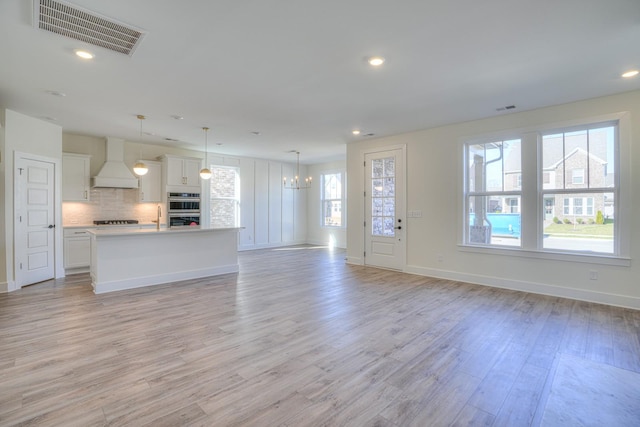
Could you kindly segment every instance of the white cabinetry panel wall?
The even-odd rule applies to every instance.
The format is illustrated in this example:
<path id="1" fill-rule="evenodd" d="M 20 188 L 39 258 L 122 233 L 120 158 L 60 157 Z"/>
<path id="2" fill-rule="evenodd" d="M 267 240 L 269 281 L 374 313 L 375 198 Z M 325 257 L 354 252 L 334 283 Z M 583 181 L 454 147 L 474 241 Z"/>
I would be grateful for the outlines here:
<path id="1" fill-rule="evenodd" d="M 290 164 L 264 160 L 242 158 L 240 162 L 241 196 L 241 226 L 245 228 L 240 231 L 239 244 L 239 250 L 245 250 L 299 244 L 306 243 L 306 190 L 284 190 L 282 182 L 284 176 L 291 176 L 294 166 Z M 306 169 L 301 167 L 301 173 L 305 175 Z"/>
<path id="2" fill-rule="evenodd" d="M 281 163 L 269 162 L 269 175 L 268 179 L 269 189 L 269 244 L 277 244 L 282 243 L 282 224 L 284 219 L 282 215 L 283 208 L 282 204 L 283 188 L 282 178 L 283 176 Z"/>
<path id="3" fill-rule="evenodd" d="M 279 185 L 282 192 L 281 214 L 282 216 L 281 239 L 284 242 L 295 241 L 295 229 L 294 231 L 296 216 L 298 213 L 294 201 L 303 193 L 305 193 L 309 190 L 292 190 L 283 188 L 282 181 L 282 177 L 281 179 Z M 295 176 L 294 166 L 287 164 L 282 164 L 282 176 L 285 177 L 290 177 Z"/>
<path id="4" fill-rule="evenodd" d="M 254 181 L 255 189 L 254 194 L 255 200 L 255 211 L 251 212 L 255 225 L 255 238 L 254 247 L 267 247 L 269 243 L 269 183 L 268 179 L 269 175 L 269 161 L 255 160 L 255 167 Z M 242 170 L 241 172 L 241 181 L 242 179 Z"/>
<path id="5" fill-rule="evenodd" d="M 90 156 L 82 154 L 63 153 L 62 158 L 62 201 L 89 201 L 90 195 Z"/>

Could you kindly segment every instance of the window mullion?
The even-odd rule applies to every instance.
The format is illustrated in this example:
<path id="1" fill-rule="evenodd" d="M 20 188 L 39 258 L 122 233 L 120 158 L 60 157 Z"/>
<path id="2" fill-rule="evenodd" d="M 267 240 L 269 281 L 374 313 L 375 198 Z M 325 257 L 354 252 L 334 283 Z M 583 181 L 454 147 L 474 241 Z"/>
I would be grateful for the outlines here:
<path id="1" fill-rule="evenodd" d="M 541 162 L 541 157 L 539 154 L 539 144 L 540 136 L 537 132 L 522 134 L 521 141 L 522 182 L 521 193 L 521 232 L 522 248 L 526 250 L 537 250 L 539 245 L 538 240 L 538 223 L 542 224 L 540 217 L 543 212 L 543 202 L 542 198 L 538 196 L 538 189 L 541 188 L 542 171 Z"/>

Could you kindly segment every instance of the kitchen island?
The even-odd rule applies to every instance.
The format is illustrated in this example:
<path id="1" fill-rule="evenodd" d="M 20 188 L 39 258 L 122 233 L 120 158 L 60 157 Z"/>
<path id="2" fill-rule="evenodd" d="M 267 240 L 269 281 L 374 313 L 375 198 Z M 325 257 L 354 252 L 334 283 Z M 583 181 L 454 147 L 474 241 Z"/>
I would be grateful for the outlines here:
<path id="1" fill-rule="evenodd" d="M 240 228 L 181 227 L 165 229 L 123 229 L 111 230 L 107 229 L 89 230 L 91 238 L 91 264 L 90 271 L 93 289 L 96 294 L 216 275 L 238 272 L 237 235 Z"/>

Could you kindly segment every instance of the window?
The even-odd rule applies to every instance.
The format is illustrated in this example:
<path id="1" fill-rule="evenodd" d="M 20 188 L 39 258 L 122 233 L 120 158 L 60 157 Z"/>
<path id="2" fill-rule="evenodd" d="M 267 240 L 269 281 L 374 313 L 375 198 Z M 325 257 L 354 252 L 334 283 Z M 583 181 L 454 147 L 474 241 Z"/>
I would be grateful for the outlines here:
<path id="1" fill-rule="evenodd" d="M 211 202 L 210 209 L 210 223 L 212 227 L 238 227 L 240 215 L 240 181 L 238 169 L 233 167 L 215 166 L 211 166 L 212 175 L 210 182 L 210 198 Z"/>
<path id="2" fill-rule="evenodd" d="M 574 169 L 572 172 L 572 184 L 584 184 L 584 169 Z"/>
<path id="3" fill-rule="evenodd" d="M 495 245 L 508 246 L 520 246 L 520 214 L 521 188 L 520 184 L 521 168 L 521 143 L 520 139 L 466 144 L 466 190 L 465 201 L 466 211 L 465 242 L 469 244 L 487 246 Z"/>
<path id="4" fill-rule="evenodd" d="M 619 149 L 618 120 L 568 128 L 523 133 L 520 139 L 465 144 L 464 228 L 463 241 L 464 245 L 488 247 L 510 246 L 532 252 L 563 252 L 571 255 L 628 256 L 628 240 L 624 235 L 620 243 L 619 218 L 619 171 L 617 158 Z M 530 237 L 527 242 L 522 240 L 521 235 Z"/>
<path id="5" fill-rule="evenodd" d="M 614 154 L 617 150 L 617 124 L 611 123 L 557 131 L 542 134 L 542 161 L 545 168 L 553 168 L 557 179 L 543 185 L 542 193 L 544 198 L 555 198 L 557 202 L 562 201 L 563 210 L 554 213 L 552 221 L 543 221 L 542 249 L 558 250 L 573 252 L 615 254 L 614 240 L 615 222 L 614 194 L 617 192 L 615 175 L 616 163 Z"/>
<path id="6" fill-rule="evenodd" d="M 329 227 L 344 227 L 344 215 L 343 208 L 345 205 L 343 196 L 344 192 L 344 172 L 333 172 L 331 173 L 323 173 L 321 176 L 321 210 L 322 226 Z"/>

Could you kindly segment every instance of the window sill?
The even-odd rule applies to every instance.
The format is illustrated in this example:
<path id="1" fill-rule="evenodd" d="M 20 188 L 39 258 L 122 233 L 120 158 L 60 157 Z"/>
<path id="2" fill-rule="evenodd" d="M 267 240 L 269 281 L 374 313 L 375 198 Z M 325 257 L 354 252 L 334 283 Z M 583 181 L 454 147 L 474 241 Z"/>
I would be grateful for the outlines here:
<path id="1" fill-rule="evenodd" d="M 458 244 L 458 248 L 460 252 L 478 253 L 494 255 L 519 257 L 537 259 L 594 264 L 629 267 L 632 259 L 625 257 L 601 254 L 579 254 L 556 251 L 538 251 L 526 250 L 518 248 L 473 246 L 468 245 Z"/>

